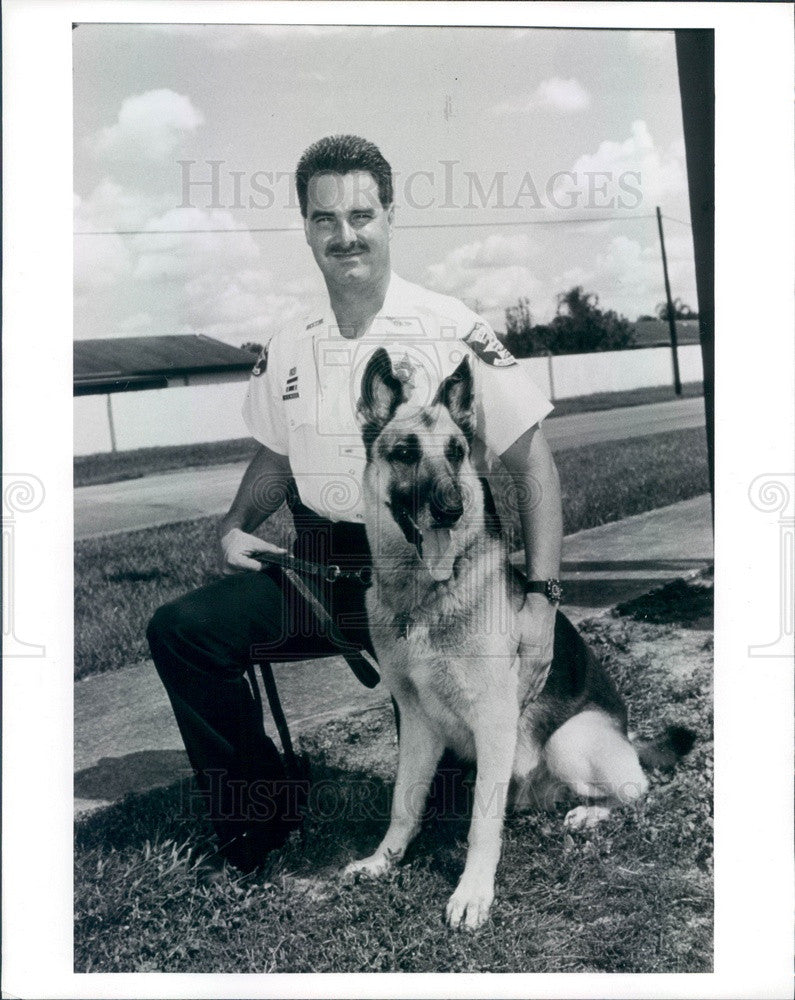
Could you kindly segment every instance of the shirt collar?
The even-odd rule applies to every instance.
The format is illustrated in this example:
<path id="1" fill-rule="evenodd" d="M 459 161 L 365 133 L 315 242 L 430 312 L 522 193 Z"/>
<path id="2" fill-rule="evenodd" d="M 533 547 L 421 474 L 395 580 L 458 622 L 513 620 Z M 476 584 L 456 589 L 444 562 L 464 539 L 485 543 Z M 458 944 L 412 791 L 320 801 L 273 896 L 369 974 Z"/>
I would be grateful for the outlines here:
<path id="1" fill-rule="evenodd" d="M 401 302 L 406 282 L 391 270 L 389 282 L 382 307 L 374 317 L 370 327 L 370 331 L 374 330 L 377 320 L 401 315 Z M 307 330 L 316 340 L 318 335 L 327 336 L 333 330 L 335 336 L 341 336 L 338 331 L 336 318 L 327 295 L 324 303 L 306 324 Z"/>

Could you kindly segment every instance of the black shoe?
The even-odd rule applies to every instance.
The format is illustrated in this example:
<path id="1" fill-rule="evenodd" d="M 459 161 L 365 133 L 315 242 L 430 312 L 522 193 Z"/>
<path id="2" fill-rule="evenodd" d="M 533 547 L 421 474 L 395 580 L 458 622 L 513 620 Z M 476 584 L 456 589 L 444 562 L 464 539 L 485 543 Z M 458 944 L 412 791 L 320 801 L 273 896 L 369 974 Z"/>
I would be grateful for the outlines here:
<path id="1" fill-rule="evenodd" d="M 231 877 L 237 876 L 241 873 L 237 869 L 233 869 L 221 852 L 217 851 L 211 854 L 203 856 L 199 859 L 195 869 L 197 881 L 204 886 L 210 887 L 224 883 Z"/>
<path id="2" fill-rule="evenodd" d="M 220 846 L 219 853 L 223 859 L 239 871 L 248 874 L 255 872 L 264 864 L 269 854 L 283 845 L 287 839 L 293 827 L 288 825 L 263 824 L 252 824 L 240 834 L 233 837 Z"/>

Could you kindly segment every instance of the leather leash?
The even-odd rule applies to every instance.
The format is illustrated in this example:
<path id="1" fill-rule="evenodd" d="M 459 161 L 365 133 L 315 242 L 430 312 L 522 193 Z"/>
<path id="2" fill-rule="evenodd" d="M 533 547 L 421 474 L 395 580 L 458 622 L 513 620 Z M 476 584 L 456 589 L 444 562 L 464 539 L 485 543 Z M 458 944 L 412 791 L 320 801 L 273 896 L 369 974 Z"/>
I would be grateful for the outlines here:
<path id="1" fill-rule="evenodd" d="M 372 569 L 368 565 L 356 570 L 345 570 L 337 565 L 325 565 L 298 559 L 285 553 L 260 552 L 251 555 L 258 561 L 279 566 L 296 591 L 310 606 L 328 635 L 360 682 L 368 688 L 374 688 L 381 680 L 373 659 L 367 651 L 356 647 L 341 633 L 321 600 L 300 577 L 300 573 L 330 583 L 346 579 L 369 584 L 372 578 Z"/>

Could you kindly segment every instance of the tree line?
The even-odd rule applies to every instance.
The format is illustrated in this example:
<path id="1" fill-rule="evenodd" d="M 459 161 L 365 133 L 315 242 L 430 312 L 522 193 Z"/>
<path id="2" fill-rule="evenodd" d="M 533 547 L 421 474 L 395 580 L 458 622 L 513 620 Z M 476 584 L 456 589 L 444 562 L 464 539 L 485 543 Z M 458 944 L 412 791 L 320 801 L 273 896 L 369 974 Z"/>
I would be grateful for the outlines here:
<path id="1" fill-rule="evenodd" d="M 499 336 L 505 347 L 516 357 L 544 356 L 550 354 L 584 353 L 625 349 L 635 345 L 634 324 L 613 310 L 604 310 L 599 307 L 599 296 L 578 285 L 558 295 L 556 314 L 548 324 L 537 324 L 533 320 L 528 297 L 521 297 L 515 306 L 505 309 L 505 333 Z M 697 319 L 699 315 L 678 297 L 673 304 L 674 318 L 684 320 Z M 645 315 L 639 317 L 639 321 L 668 318 L 668 303 L 660 303 L 657 307 L 657 317 Z M 257 355 L 262 351 L 262 344 L 255 342 L 245 342 L 241 348 Z"/>
<path id="2" fill-rule="evenodd" d="M 580 284 L 558 295 L 556 314 L 548 324 L 534 323 L 528 297 L 521 297 L 515 305 L 505 309 L 505 332 L 500 338 L 508 350 L 516 357 L 544 356 L 550 354 L 585 353 L 600 351 L 621 350 L 635 345 L 634 323 L 614 311 L 600 308 L 598 295 L 585 290 Z M 697 319 L 698 315 L 679 298 L 673 304 L 675 319 Z M 668 303 L 661 303 L 657 308 L 658 317 L 641 316 L 639 320 L 668 319 Z"/>

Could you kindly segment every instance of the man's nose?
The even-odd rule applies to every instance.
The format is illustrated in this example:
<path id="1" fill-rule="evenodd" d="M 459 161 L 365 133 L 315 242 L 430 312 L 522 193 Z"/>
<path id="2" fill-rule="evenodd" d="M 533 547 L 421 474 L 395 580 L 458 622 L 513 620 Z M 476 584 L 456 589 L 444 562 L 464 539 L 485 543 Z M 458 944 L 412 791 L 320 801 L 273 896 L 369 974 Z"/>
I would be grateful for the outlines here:
<path id="1" fill-rule="evenodd" d="M 348 220 L 343 218 L 338 221 L 336 238 L 338 242 L 344 246 L 348 246 L 356 242 L 356 233 Z"/>

